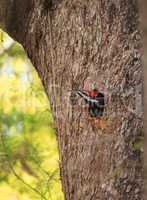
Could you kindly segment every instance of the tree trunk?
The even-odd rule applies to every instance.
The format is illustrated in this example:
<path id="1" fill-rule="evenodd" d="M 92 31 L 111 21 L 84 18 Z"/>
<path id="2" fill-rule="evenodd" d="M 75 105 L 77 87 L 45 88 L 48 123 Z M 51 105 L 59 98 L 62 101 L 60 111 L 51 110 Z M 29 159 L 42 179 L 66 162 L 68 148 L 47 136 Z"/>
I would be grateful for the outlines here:
<path id="1" fill-rule="evenodd" d="M 143 60 L 142 58 L 143 64 L 143 69 L 144 85 L 144 92 L 143 90 L 144 98 L 144 131 L 145 135 L 144 150 L 144 164 L 143 162 L 144 170 L 144 200 L 147 200 L 147 136 L 146 138 L 147 134 L 147 26 L 146 22 L 147 16 L 147 2 L 146 0 L 143 0 L 139 1 L 139 2 L 141 18 L 141 26 L 143 38 L 143 49 L 142 54 Z"/>
<path id="2" fill-rule="evenodd" d="M 23 44 L 42 81 L 51 104 L 56 123 L 61 165 L 61 175 L 64 193 L 67 200 L 142 200 L 142 166 L 141 162 L 142 140 L 142 72 L 140 58 L 141 37 L 138 28 L 139 17 L 136 0 L 60 0 L 46 1 L 48 0 L 23 1 L 24 5 L 20 6 L 22 0 L 16 0 L 11 3 L 8 20 L 1 20 L 5 25 L 5 30 L 13 37 Z M 87 108 L 82 105 L 85 104 L 75 97 L 71 90 L 84 89 L 91 89 L 94 84 L 100 91 L 104 93 L 106 104 L 104 116 L 105 122 L 102 128 L 95 127 L 89 120 Z M 4 5 L 10 0 L 0 0 Z M 14 26 L 10 25 L 15 18 L 17 16 Z M 0 10 L 3 10 L 6 6 L 2 6 Z M 15 8 L 15 13 L 10 11 Z"/>

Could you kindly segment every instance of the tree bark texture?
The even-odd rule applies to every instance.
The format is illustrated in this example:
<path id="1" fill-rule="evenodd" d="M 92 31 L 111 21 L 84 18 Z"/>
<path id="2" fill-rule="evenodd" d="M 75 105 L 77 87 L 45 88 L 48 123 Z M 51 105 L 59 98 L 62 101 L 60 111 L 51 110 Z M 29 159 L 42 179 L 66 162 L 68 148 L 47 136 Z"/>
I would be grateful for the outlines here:
<path id="1" fill-rule="evenodd" d="M 65 200 L 142 200 L 142 163 L 141 161 L 142 143 L 142 71 L 140 57 L 141 36 L 138 29 L 139 17 L 138 9 L 136 0 L 69 0 L 43 1 L 39 0 L 31 1 L 24 1 L 24 9 L 20 10 L 20 0 L 14 0 L 12 3 L 15 8 L 15 12 L 9 12 L 9 17 L 10 21 L 15 20 L 15 16 L 19 15 L 19 20 L 14 24 L 15 32 L 13 26 L 6 22 L 7 32 L 22 44 L 26 50 L 41 79 L 49 98 L 56 122 L 57 132 L 57 138 L 59 146 L 61 166 L 61 175 Z M 87 108 L 83 106 L 84 102 L 77 98 L 70 90 L 85 89 L 91 89 L 94 84 L 105 96 L 106 105 L 104 114 L 105 120 L 105 126 L 101 129 L 92 125 L 88 118 L 88 113 Z M 23 18 L 20 17 L 23 12 Z"/>
<path id="2" fill-rule="evenodd" d="M 143 0 L 139 1 L 140 12 L 141 16 L 141 22 L 140 26 L 142 31 L 143 39 L 143 46 L 142 50 L 143 58 L 143 78 L 144 82 L 143 86 L 144 91 L 143 89 L 144 99 L 143 97 L 144 103 L 143 101 L 144 107 L 144 133 L 145 137 L 144 146 L 144 164 L 143 162 L 144 170 L 144 200 L 147 200 L 147 26 L 146 22 L 147 16 L 147 2 L 146 0 Z"/>

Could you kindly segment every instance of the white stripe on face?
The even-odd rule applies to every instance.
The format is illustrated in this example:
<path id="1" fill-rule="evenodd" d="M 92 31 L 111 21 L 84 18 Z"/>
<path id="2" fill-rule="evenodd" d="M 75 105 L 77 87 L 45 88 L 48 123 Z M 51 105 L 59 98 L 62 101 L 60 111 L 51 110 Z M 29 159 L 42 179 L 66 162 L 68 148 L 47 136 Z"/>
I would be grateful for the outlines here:
<path id="1" fill-rule="evenodd" d="M 78 91 L 78 94 L 88 101 L 94 103 L 98 103 L 98 100 L 90 98 L 85 92 Z"/>

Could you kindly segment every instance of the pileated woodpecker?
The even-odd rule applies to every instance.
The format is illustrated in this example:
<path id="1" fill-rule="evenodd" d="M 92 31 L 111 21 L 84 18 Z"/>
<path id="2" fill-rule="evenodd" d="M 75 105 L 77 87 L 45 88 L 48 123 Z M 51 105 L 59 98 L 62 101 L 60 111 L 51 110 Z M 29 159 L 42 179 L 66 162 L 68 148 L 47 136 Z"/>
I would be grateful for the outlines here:
<path id="1" fill-rule="evenodd" d="M 87 90 L 80 91 L 82 90 L 77 91 L 77 94 L 81 96 L 83 99 L 84 97 L 85 102 L 89 104 L 89 112 L 91 117 L 96 118 L 101 118 L 103 115 L 105 104 L 104 98 L 104 94 L 103 94 L 96 89 L 95 89 L 91 91 L 85 91 Z"/>

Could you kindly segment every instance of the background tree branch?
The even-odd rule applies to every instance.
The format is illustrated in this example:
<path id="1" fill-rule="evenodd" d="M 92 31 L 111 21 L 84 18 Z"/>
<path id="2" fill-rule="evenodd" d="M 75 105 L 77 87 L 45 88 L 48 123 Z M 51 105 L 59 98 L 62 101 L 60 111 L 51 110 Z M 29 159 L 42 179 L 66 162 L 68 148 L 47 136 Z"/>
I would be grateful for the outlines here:
<path id="1" fill-rule="evenodd" d="M 1 28 L 5 31 L 13 38 L 22 44 L 24 44 L 23 43 L 25 39 L 25 33 L 28 21 L 29 21 L 29 14 L 33 8 L 33 1 L 31 0 L 23 0 L 25 1 L 17 0 L 0 0 L 0 22 Z"/>

